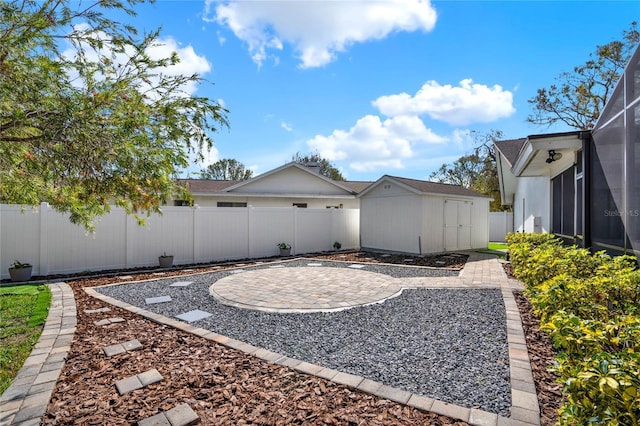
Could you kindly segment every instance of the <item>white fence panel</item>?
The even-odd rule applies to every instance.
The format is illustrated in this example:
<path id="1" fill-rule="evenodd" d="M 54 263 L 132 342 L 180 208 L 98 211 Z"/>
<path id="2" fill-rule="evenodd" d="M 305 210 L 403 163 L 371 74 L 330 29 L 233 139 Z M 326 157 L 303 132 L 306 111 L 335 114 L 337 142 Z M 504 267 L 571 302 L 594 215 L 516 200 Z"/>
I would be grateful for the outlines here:
<path id="1" fill-rule="evenodd" d="M 194 263 L 246 258 L 249 257 L 249 215 L 248 208 L 197 208 L 195 216 L 195 254 Z"/>
<path id="2" fill-rule="evenodd" d="M 0 265 L 1 269 L 0 273 L 2 277 L 8 277 L 8 269 L 14 261 L 18 260 L 24 263 L 28 262 L 32 264 L 34 273 L 39 273 L 40 253 L 40 215 L 37 209 L 27 208 L 23 209 L 19 206 L 0 205 Z"/>
<path id="3" fill-rule="evenodd" d="M 331 224 L 332 218 L 331 211 L 326 209 L 295 209 L 296 216 L 295 241 L 293 245 L 296 253 L 306 253 L 332 250 L 333 241 L 332 240 Z"/>
<path id="4" fill-rule="evenodd" d="M 292 246 L 292 254 L 299 253 L 294 246 L 295 236 L 295 221 L 296 217 L 295 213 L 296 207 L 285 207 L 281 208 L 261 207 L 257 208 L 249 207 L 249 231 L 251 236 L 251 240 L 249 258 L 275 256 L 280 252 L 276 244 L 284 242 Z"/>
<path id="5" fill-rule="evenodd" d="M 342 249 L 360 249 L 360 209 L 331 209 L 332 218 L 331 231 L 332 238 L 331 247 L 333 247 L 333 242 L 340 242 L 342 246 Z"/>
<path id="6" fill-rule="evenodd" d="M 126 215 L 122 209 L 112 207 L 112 212 L 95 220 L 96 232 L 88 235 L 83 227 L 71 224 L 67 214 L 58 213 L 45 203 L 35 209 L 9 205 L 0 205 L 0 278 L 8 278 L 8 268 L 14 260 L 33 263 L 33 275 L 46 275 L 158 265 L 158 257 L 164 253 L 174 255 L 174 264 L 185 264 L 237 259 L 275 256 L 278 252 L 277 243 L 284 242 L 293 246 L 292 254 L 332 250 L 334 241 L 339 241 L 344 249 L 359 248 L 359 209 L 299 209 L 294 207 L 274 208 L 265 207 L 229 208 L 205 207 L 198 208 L 178 207 L 164 207 L 162 216 L 155 214 L 146 219 L 146 226 L 139 226 L 134 218 Z"/>
<path id="7" fill-rule="evenodd" d="M 493 242 L 505 242 L 506 233 L 513 232 L 513 212 L 490 212 L 489 220 L 490 222 L 490 231 L 489 240 Z"/>
<path id="8" fill-rule="evenodd" d="M 95 221 L 96 230 L 94 234 L 88 234 L 82 226 L 74 225 L 69 222 L 69 215 L 59 213 L 47 205 L 42 205 L 39 210 L 42 219 L 41 244 L 45 249 L 42 253 L 38 273 L 42 275 L 104 269 L 115 269 L 127 266 L 126 234 L 126 215 L 123 209 L 112 209 L 111 213 L 102 217 Z"/>

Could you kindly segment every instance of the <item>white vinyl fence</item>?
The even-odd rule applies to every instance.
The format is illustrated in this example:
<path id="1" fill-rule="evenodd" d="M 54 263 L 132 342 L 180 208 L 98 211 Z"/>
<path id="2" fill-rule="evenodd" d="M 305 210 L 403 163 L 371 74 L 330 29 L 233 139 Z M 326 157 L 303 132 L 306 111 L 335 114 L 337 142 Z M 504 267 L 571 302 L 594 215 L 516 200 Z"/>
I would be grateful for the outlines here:
<path id="1" fill-rule="evenodd" d="M 490 241 L 495 242 L 505 242 L 506 233 L 513 232 L 513 212 L 490 212 Z"/>
<path id="2" fill-rule="evenodd" d="M 47 203 L 35 208 L 23 208 L 13 205 L 0 205 L 0 279 L 8 278 L 8 267 L 16 260 L 33 264 L 33 275 L 60 274 L 158 265 L 158 257 L 164 253 L 174 255 L 174 264 L 190 264 L 224 260 L 266 257 L 278 255 L 277 243 L 286 242 L 292 246 L 292 254 L 299 254 L 332 250 L 334 241 L 340 242 L 343 249 L 359 249 L 359 209 L 306 209 L 291 207 L 278 208 L 264 207 L 260 208 L 164 207 L 162 215 L 152 215 L 144 226 L 139 226 L 135 218 L 125 214 L 124 210 L 114 207 L 111 213 L 96 220 L 95 234 L 87 234 L 84 228 L 70 223 L 67 215 L 56 212 Z"/>

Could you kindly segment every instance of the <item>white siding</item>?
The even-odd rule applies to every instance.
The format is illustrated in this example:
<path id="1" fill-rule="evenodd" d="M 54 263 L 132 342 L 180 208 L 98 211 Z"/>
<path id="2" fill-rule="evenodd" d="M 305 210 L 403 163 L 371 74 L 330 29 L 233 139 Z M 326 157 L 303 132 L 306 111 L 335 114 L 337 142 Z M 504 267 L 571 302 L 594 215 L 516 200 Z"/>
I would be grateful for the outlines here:
<path id="1" fill-rule="evenodd" d="M 233 193 L 268 194 L 297 194 L 320 195 L 349 195 L 348 191 L 344 190 L 316 175 L 306 172 L 295 167 L 291 167 L 268 176 L 262 176 L 236 189 L 232 190 Z"/>
<path id="2" fill-rule="evenodd" d="M 324 208 L 342 205 L 344 209 L 355 209 L 359 208 L 360 201 L 352 197 L 338 198 L 333 198 L 329 197 L 325 198 L 285 197 L 225 196 L 214 196 L 194 195 L 194 204 L 203 207 L 216 207 L 218 201 L 229 202 L 238 202 L 257 207 L 290 207 L 295 203 L 307 203 L 307 208 L 316 208 L 320 209 Z"/>
<path id="3" fill-rule="evenodd" d="M 520 177 L 518 179 L 516 192 L 514 198 L 513 210 L 514 216 L 514 230 L 517 232 L 550 232 L 550 181 L 548 177 Z M 540 218 L 540 228 L 535 227 L 535 218 Z"/>

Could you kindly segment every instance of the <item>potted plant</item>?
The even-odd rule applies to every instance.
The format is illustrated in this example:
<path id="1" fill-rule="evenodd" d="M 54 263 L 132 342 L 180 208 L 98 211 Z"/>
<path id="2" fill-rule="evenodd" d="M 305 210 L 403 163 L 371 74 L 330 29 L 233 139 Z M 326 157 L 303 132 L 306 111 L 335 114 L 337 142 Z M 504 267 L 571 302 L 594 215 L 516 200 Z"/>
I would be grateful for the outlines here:
<path id="1" fill-rule="evenodd" d="M 333 244 L 333 248 L 337 251 L 341 249 L 341 243 L 337 241 L 336 240 Z"/>
<path id="2" fill-rule="evenodd" d="M 288 244 L 284 242 L 282 242 L 277 244 L 278 248 L 279 247 L 280 252 L 280 256 L 289 256 L 291 251 L 291 246 Z"/>
<path id="3" fill-rule="evenodd" d="M 166 252 L 162 254 L 164 255 L 159 256 L 159 264 L 161 268 L 171 268 L 173 264 L 174 255 L 167 255 Z"/>
<path id="4" fill-rule="evenodd" d="M 16 282 L 20 282 L 29 281 L 31 277 L 32 271 L 32 265 L 28 263 L 22 263 L 16 260 L 11 266 L 8 270 L 10 275 L 11 281 Z"/>

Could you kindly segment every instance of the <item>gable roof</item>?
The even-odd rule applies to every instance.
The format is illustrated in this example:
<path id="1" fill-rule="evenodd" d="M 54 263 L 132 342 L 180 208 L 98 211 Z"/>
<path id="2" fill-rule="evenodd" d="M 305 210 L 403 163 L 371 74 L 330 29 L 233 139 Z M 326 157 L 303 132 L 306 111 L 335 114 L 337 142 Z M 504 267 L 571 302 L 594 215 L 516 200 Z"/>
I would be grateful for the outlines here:
<path id="1" fill-rule="evenodd" d="M 253 182 L 255 182 L 286 169 L 293 167 L 310 174 L 310 175 L 339 188 L 354 196 L 361 192 L 374 182 L 368 181 L 337 181 L 330 179 L 323 175 L 321 175 L 315 171 L 298 163 L 292 162 L 259 175 L 255 178 L 243 181 L 223 180 L 197 179 L 177 179 L 178 184 L 186 186 L 189 191 L 196 195 L 227 195 L 237 188 L 241 188 Z"/>
<path id="2" fill-rule="evenodd" d="M 491 197 L 461 186 L 449 184 L 413 179 L 387 175 L 383 175 L 379 180 L 372 184 L 358 195 L 360 198 L 375 187 L 380 185 L 384 181 L 389 181 L 394 182 L 414 193 L 422 195 L 427 195 L 431 194 L 444 195 L 460 196 L 482 198 L 491 198 Z"/>
<path id="3" fill-rule="evenodd" d="M 226 189 L 238 183 L 238 181 L 222 180 L 200 179 L 178 179 L 177 182 L 180 185 L 184 185 L 191 193 L 200 195 L 205 194 L 210 194 L 223 192 Z"/>
<path id="4" fill-rule="evenodd" d="M 494 144 L 497 150 L 502 154 L 509 164 L 510 167 L 514 165 L 520 152 L 527 139 L 528 138 L 520 138 L 518 139 L 507 140 L 501 141 L 495 141 Z"/>

